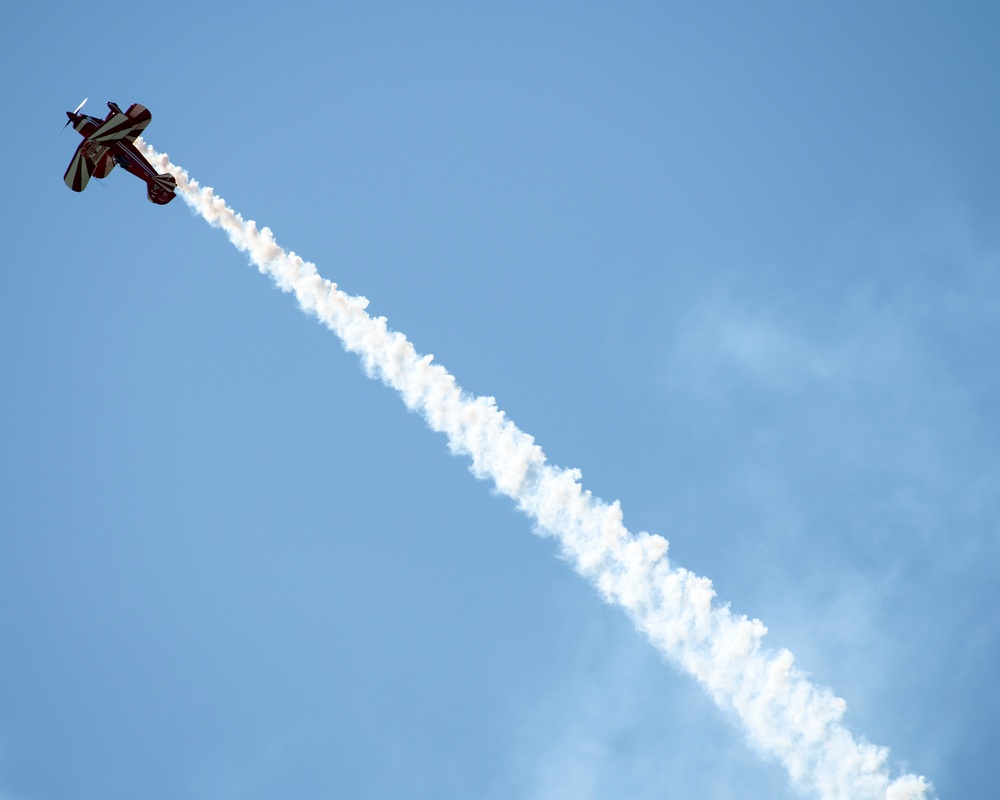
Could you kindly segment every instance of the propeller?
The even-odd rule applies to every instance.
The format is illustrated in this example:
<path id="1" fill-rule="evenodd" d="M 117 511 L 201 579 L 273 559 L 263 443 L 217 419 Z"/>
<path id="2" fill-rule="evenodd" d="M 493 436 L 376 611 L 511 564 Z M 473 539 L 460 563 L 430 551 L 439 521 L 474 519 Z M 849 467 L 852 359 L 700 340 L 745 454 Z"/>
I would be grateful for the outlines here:
<path id="1" fill-rule="evenodd" d="M 67 115 L 69 117 L 68 121 L 64 125 L 64 129 L 73 121 L 72 116 L 76 115 L 85 104 L 89 98 L 85 98 L 76 108 L 73 112 L 68 112 Z"/>

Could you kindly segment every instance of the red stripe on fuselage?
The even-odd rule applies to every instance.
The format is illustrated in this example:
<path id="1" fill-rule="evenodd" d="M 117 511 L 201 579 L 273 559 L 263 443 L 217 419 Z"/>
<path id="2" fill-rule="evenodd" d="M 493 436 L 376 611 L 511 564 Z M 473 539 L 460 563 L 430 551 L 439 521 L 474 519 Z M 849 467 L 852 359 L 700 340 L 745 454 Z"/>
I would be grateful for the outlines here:
<path id="1" fill-rule="evenodd" d="M 131 143 L 119 140 L 111 143 L 110 148 L 116 157 L 117 163 L 133 174 L 148 182 L 152 178 L 156 177 L 157 173 L 136 147 Z"/>

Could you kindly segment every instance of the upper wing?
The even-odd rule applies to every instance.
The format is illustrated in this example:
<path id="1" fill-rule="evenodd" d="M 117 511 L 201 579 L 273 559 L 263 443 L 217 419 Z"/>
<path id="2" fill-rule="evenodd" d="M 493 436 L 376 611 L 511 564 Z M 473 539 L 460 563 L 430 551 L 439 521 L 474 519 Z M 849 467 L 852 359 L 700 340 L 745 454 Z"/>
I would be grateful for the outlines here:
<path id="1" fill-rule="evenodd" d="M 151 121 L 151 114 L 145 107 L 138 104 L 132 104 L 126 113 L 117 113 L 108 118 L 95 132 L 88 137 L 89 142 L 108 143 L 120 140 L 133 142 Z"/>
<path id="2" fill-rule="evenodd" d="M 143 106 L 139 104 L 132 104 L 126 112 L 126 116 L 132 120 L 132 127 L 125 137 L 127 141 L 132 142 L 138 137 L 151 121 L 151 113 Z"/>

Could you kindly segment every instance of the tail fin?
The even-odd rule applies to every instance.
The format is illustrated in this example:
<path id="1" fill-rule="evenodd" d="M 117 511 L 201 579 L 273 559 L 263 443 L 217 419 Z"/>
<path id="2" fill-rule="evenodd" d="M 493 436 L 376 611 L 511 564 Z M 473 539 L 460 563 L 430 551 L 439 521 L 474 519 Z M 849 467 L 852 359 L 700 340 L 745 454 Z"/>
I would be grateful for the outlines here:
<path id="1" fill-rule="evenodd" d="M 175 196 L 176 180 L 172 175 L 166 173 L 159 174 L 147 181 L 147 195 L 149 200 L 154 203 L 163 205 L 173 200 Z"/>

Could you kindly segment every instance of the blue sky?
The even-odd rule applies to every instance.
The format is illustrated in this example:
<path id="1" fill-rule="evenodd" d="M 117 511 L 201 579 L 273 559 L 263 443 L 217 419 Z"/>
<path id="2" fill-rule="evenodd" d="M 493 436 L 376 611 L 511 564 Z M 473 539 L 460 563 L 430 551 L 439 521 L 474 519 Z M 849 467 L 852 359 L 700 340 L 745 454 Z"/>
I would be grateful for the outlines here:
<path id="1" fill-rule="evenodd" d="M 891 748 L 893 763 L 930 777 L 942 797 L 987 797 L 1000 701 L 992 675 L 1000 647 L 996 606 L 1000 481 L 997 362 L 1000 117 L 994 99 L 998 13 L 984 5 L 844 4 L 823 10 L 791 4 L 376 4 L 256 7 L 179 3 L 155 14 L 112 3 L 81 17 L 79 5 L 16 8 L 0 30 L 0 61 L 7 76 L 6 283 L 0 298 L 0 357 L 6 377 L 0 425 L 0 792 L 4 800 L 142 796 L 222 800 L 286 797 L 530 798 L 793 797 L 781 768 L 758 757 L 694 682 L 668 664 L 500 498 L 324 330 L 179 201 L 161 209 L 147 202 L 142 184 L 119 171 L 76 196 L 60 180 L 79 137 L 58 128 L 84 95 L 95 115 L 107 100 L 150 107 L 147 140 L 354 294 L 477 393 L 488 394 L 561 465 L 579 468 L 595 495 L 621 500 L 627 526 L 667 536 L 674 560 L 714 580 L 720 598 L 769 625 L 768 640 L 848 701 L 850 729 Z"/>

